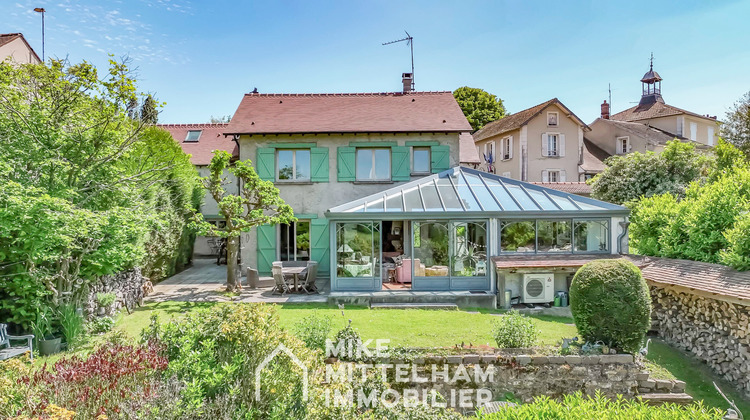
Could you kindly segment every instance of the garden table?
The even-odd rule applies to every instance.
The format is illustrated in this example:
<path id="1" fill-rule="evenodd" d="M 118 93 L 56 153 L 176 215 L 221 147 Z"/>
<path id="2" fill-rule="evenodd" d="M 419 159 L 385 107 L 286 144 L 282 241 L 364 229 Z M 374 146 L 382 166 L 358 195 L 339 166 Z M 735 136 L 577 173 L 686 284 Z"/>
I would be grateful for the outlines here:
<path id="1" fill-rule="evenodd" d="M 294 291 L 297 292 L 299 291 L 298 287 L 298 283 L 299 275 L 302 271 L 306 269 L 308 267 L 283 267 L 282 270 L 282 274 L 292 274 L 294 278 Z"/>

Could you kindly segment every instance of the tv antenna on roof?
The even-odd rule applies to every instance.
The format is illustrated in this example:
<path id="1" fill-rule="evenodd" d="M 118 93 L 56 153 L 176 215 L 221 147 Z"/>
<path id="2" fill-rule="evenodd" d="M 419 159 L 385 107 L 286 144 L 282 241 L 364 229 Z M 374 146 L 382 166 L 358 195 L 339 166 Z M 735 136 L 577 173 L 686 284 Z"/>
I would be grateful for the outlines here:
<path id="1" fill-rule="evenodd" d="M 405 30 L 407 37 L 400 39 L 384 43 L 381 45 L 388 45 L 400 42 L 406 41 L 407 45 L 410 46 L 411 56 L 411 63 L 412 85 L 412 90 L 414 90 L 414 70 L 413 47 L 413 37 Z"/>

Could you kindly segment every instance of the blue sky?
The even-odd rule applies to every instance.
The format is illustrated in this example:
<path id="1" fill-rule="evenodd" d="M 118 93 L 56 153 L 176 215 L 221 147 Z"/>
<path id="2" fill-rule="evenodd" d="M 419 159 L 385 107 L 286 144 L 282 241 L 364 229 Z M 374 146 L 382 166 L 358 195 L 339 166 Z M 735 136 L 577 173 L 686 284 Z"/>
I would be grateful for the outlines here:
<path id="1" fill-rule="evenodd" d="M 257 87 L 261 93 L 376 92 L 400 90 L 400 73 L 410 70 L 409 51 L 405 43 L 384 46 L 380 43 L 403 37 L 406 29 L 415 39 L 415 78 L 417 90 L 451 90 L 464 85 L 482 88 L 502 98 L 510 112 L 516 112 L 556 96 L 586 122 L 594 121 L 611 82 L 614 112 L 631 106 L 640 98 L 640 79 L 647 70 L 649 57 L 654 52 L 656 69 L 664 79 L 663 95 L 667 103 L 699 113 L 723 117 L 728 107 L 750 88 L 750 32 L 747 28 L 750 1 L 589 1 L 567 2 L 495 1 L 314 1 L 142 0 L 0 0 L 0 32 L 22 32 L 41 55 L 40 15 L 32 11 L 33 7 L 46 7 L 46 56 L 67 57 L 74 62 L 86 59 L 100 67 L 106 66 L 107 53 L 130 56 L 138 68 L 139 88 L 166 103 L 159 120 L 166 123 L 207 122 L 210 116 L 232 115 L 243 94 Z"/>

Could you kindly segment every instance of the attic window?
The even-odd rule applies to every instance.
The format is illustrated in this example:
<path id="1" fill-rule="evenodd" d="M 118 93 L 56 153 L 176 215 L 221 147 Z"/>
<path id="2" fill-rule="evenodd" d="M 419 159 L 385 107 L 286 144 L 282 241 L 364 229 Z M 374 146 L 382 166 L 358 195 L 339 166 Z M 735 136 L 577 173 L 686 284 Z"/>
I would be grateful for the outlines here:
<path id="1" fill-rule="evenodd" d="M 202 130 L 189 130 L 184 141 L 187 142 L 197 142 L 201 136 Z"/>

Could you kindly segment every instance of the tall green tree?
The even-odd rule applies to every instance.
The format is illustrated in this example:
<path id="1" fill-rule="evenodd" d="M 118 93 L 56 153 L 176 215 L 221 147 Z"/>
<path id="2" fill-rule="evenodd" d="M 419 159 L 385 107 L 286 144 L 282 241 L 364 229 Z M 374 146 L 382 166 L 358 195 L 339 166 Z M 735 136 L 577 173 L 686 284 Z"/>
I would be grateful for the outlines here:
<path id="1" fill-rule="evenodd" d="M 506 115 L 506 110 L 501 99 L 481 89 L 468 87 L 464 86 L 457 89 L 452 93 L 467 119 L 475 131 L 480 129 L 490 122 L 500 119 Z"/>
<path id="2" fill-rule="evenodd" d="M 143 122 L 147 124 L 156 124 L 158 121 L 158 114 L 157 103 L 151 95 L 147 95 L 143 102 L 140 113 L 140 117 Z"/>
<path id="3" fill-rule="evenodd" d="M 728 141 L 745 152 L 750 157 L 750 92 L 748 92 L 737 101 L 733 105 L 726 114 L 724 123 L 721 128 L 722 136 Z"/>
<path id="4" fill-rule="evenodd" d="M 27 328 L 39 307 L 75 302 L 82 297 L 88 285 L 99 277 L 135 267 L 159 267 L 147 270 L 158 280 L 176 268 L 190 244 L 190 233 L 184 229 L 197 204 L 195 198 L 201 191 L 197 174 L 188 157 L 167 133 L 127 114 L 140 97 L 126 62 L 111 61 L 108 70 L 100 73 L 89 63 L 71 64 L 63 60 L 50 60 L 47 64 L 16 66 L 0 62 L 0 221 L 0 317 Z"/>
<path id="5" fill-rule="evenodd" d="M 592 185 L 592 197 L 601 200 L 617 204 L 623 204 L 629 201 L 665 193 L 672 193 L 683 197 L 686 188 L 690 183 L 707 175 L 712 160 L 710 156 L 696 149 L 694 145 L 674 140 L 668 143 L 663 152 L 659 154 L 651 152 L 612 156 L 605 161 L 608 167 L 601 173 L 588 182 Z"/>
<path id="6" fill-rule="evenodd" d="M 249 232 L 253 227 L 268 224 L 290 223 L 296 220 L 291 207 L 284 202 L 273 182 L 262 180 L 257 174 L 250 161 L 241 161 L 231 164 L 231 154 L 225 151 L 216 150 L 209 166 L 210 174 L 202 180 L 204 186 L 218 204 L 219 212 L 225 218 L 226 226 L 223 230 L 206 221 L 201 213 L 195 212 L 191 226 L 200 234 L 227 238 L 227 291 L 233 292 L 241 289 L 239 268 L 237 263 L 239 248 L 239 238 L 242 232 Z M 241 189 L 238 194 L 231 194 L 223 187 L 229 183 L 226 176 L 227 171 L 240 180 Z"/>

